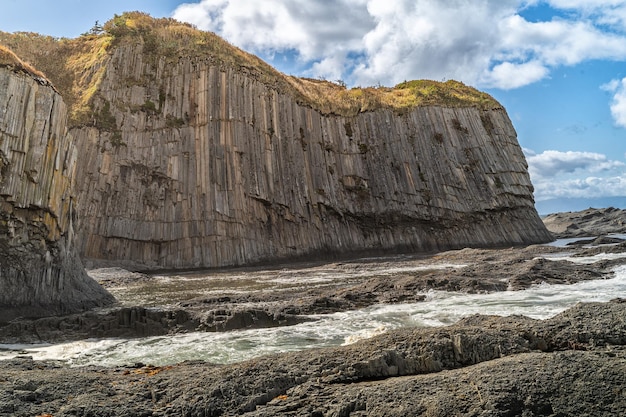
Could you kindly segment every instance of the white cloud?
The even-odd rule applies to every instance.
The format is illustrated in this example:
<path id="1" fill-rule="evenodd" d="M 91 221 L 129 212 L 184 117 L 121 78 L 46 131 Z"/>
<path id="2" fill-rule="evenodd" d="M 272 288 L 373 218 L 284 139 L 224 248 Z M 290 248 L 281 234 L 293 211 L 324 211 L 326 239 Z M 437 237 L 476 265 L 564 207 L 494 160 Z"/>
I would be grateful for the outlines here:
<path id="1" fill-rule="evenodd" d="M 193 24 L 202 29 L 214 31 L 239 47 L 259 52 L 295 50 L 303 60 L 321 61 L 340 52 L 345 56 L 346 51 L 357 51 L 361 49 L 361 40 L 364 34 L 374 27 L 373 17 L 368 14 L 366 7 L 367 0 L 335 0 L 330 8 L 326 2 L 303 0 L 272 0 L 260 1 L 238 0 L 203 0 L 199 3 L 184 3 L 175 10 L 173 17 Z"/>
<path id="2" fill-rule="evenodd" d="M 593 173 L 626 167 L 623 162 L 610 160 L 603 154 L 588 152 L 578 152 L 570 151 L 564 152 L 552 150 L 548 150 L 541 153 L 527 156 L 527 160 L 529 167 L 529 171 L 534 180 L 540 180 L 553 177 L 558 174 L 567 173 L 573 173 L 578 170 L 584 170 Z"/>
<path id="3" fill-rule="evenodd" d="M 543 181 L 534 183 L 535 189 L 535 201 L 542 201 L 563 198 L 589 198 L 612 197 L 621 197 L 626 196 L 626 175 L 619 175 L 603 177 L 591 176 L 578 179 L 569 179 L 561 181 Z"/>
<path id="4" fill-rule="evenodd" d="M 612 116 L 617 126 L 626 128 L 626 78 L 620 80 L 613 80 L 600 88 L 613 93 L 613 98 L 610 107 Z"/>
<path id="5" fill-rule="evenodd" d="M 547 77 L 549 70 L 545 65 L 537 61 L 526 62 L 528 63 L 516 64 L 508 62 L 504 62 L 493 67 L 483 78 L 483 82 L 488 85 L 497 86 L 504 89 L 512 89 L 533 83 Z"/>
<path id="6" fill-rule="evenodd" d="M 626 196 L 626 175 L 624 171 L 626 164 L 620 161 L 610 160 L 606 155 L 589 152 L 563 152 L 551 150 L 537 154 L 531 150 L 524 149 L 527 159 L 532 182 L 535 188 L 535 201 L 541 201 L 559 198 L 590 198 L 612 196 Z"/>
<path id="7" fill-rule="evenodd" d="M 522 150 L 526 158 L 537 155 L 537 153 L 533 150 L 532 149 L 523 147 Z"/>
<path id="8" fill-rule="evenodd" d="M 490 67 L 493 48 L 499 41 L 500 35 L 493 25 L 484 23 L 500 19 L 515 12 L 514 1 L 500 1 L 488 0 L 477 2 L 457 0 L 435 0 L 385 2 L 373 0 L 368 3 L 368 10 L 376 21 L 376 27 L 363 37 L 366 60 L 354 70 L 354 78 L 360 84 L 394 84 L 402 80 L 419 78 L 438 79 L 459 79 L 471 84 L 476 84 L 484 71 Z"/>
<path id="9" fill-rule="evenodd" d="M 527 60 L 532 58 L 541 62 L 546 66 L 573 65 L 589 59 L 616 59 L 626 57 L 626 45 L 623 33 L 619 35 L 612 32 L 606 32 L 597 27 L 590 20 L 570 21 L 558 19 L 542 22 L 528 22 L 518 15 L 513 15 L 499 22 L 499 30 L 502 35 L 501 51 L 505 57 L 516 58 Z"/>
<path id="10" fill-rule="evenodd" d="M 308 76 L 321 76 L 332 79 L 343 78 L 355 85 L 394 84 L 407 79 L 457 79 L 472 85 L 510 89 L 527 85 L 548 77 L 552 69 L 564 65 L 573 65 L 589 59 L 626 59 L 626 0 L 408 0 L 336 0 L 332 2 L 309 0 L 203 0 L 198 3 L 182 4 L 174 13 L 174 17 L 218 33 L 234 44 L 252 52 L 270 55 L 274 52 L 290 52 L 309 69 Z M 544 2 L 561 11 L 561 17 L 541 22 L 529 22 L 518 14 L 525 8 Z"/>

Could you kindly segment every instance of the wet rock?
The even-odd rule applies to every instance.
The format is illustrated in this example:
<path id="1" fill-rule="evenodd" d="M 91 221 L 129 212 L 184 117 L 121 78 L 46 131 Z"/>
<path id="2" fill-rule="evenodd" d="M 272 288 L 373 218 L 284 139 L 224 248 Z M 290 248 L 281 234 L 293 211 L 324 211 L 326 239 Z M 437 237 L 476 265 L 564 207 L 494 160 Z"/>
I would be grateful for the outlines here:
<path id="1" fill-rule="evenodd" d="M 34 320 L 18 319 L 0 327 L 0 339 L 4 343 L 27 343 L 56 342 L 91 338 L 118 337 L 143 337 L 190 331 L 196 329 L 200 323 L 198 319 L 191 316 L 187 311 L 180 310 L 149 309 L 142 307 L 124 307 L 101 311 L 90 311 L 85 313 L 62 316 L 54 316 Z"/>
<path id="2" fill-rule="evenodd" d="M 308 416 L 313 415 L 389 416 L 508 415 L 584 415 L 605 416 L 622 415 L 626 409 L 624 390 L 626 383 L 626 302 L 616 300 L 609 303 L 581 304 L 549 320 L 541 321 L 518 317 L 472 316 L 452 326 L 435 329 L 408 329 L 394 331 L 344 347 L 274 355 L 226 366 L 195 362 L 163 367 L 151 366 L 107 369 L 90 367 L 74 368 L 24 358 L 5 361 L 0 369 L 0 399 L 5 415 L 30 416 L 45 410 L 53 415 L 179 416 L 188 415 Z"/>
<path id="3" fill-rule="evenodd" d="M 202 314 L 200 319 L 200 323 L 196 330 L 211 331 L 226 331 L 238 329 L 244 329 L 263 328 L 294 325 L 306 321 L 311 320 L 294 314 L 287 314 L 280 312 L 276 312 L 255 308 L 237 308 L 232 310 L 212 310 Z"/>
<path id="4" fill-rule="evenodd" d="M 599 261 L 593 264 L 582 264 L 556 259 L 547 260 L 541 256 L 567 251 L 570 256 L 577 256 L 569 249 L 540 246 L 534 246 L 523 249 L 503 249 L 499 250 L 467 249 L 446 252 L 430 257 L 423 256 L 361 260 L 331 264 L 299 264 L 274 270 L 245 268 L 246 280 L 256 288 L 265 286 L 263 279 L 288 282 L 287 287 L 261 291 L 223 290 L 219 295 L 190 297 L 186 291 L 180 294 L 186 301 L 176 301 L 177 293 L 169 294 L 161 304 L 155 301 L 150 308 L 133 306 L 133 294 L 141 301 L 146 291 L 153 295 L 160 277 L 135 273 L 116 268 L 89 271 L 95 277 L 127 305 L 99 312 L 34 320 L 17 320 L 0 328 L 0 340 L 6 342 L 59 341 L 74 340 L 90 337 L 138 337 L 190 331 L 228 331 L 236 329 L 288 326 L 312 319 L 307 316 L 359 309 L 382 303 L 416 303 L 424 300 L 428 291 L 437 290 L 473 293 L 520 290 L 543 283 L 554 284 L 570 284 L 586 280 L 610 278 L 613 267 L 624 263 L 626 258 Z M 191 281 L 182 277 L 182 282 L 189 282 L 201 293 L 216 279 L 222 280 L 232 275 L 237 281 L 245 270 L 234 270 L 230 272 L 220 271 L 216 277 L 207 272 L 201 280 L 197 274 Z M 176 278 L 166 278 L 172 286 L 160 287 L 159 291 L 167 292 L 180 286 Z M 581 256 L 590 256 L 599 253 L 600 248 L 578 250 Z M 625 252 L 626 246 L 622 244 L 605 248 L 616 254 Z M 298 277 L 312 278 L 312 284 L 298 284 Z M 336 278 L 318 283 L 318 276 Z"/>

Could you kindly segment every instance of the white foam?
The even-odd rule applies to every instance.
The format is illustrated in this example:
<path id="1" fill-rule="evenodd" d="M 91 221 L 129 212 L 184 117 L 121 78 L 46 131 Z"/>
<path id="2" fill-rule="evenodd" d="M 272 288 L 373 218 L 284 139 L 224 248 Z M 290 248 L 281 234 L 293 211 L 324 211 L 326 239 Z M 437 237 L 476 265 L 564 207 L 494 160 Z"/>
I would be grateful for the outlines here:
<path id="1" fill-rule="evenodd" d="M 626 252 L 616 253 L 605 253 L 603 252 L 592 256 L 571 256 L 571 254 L 554 254 L 551 256 L 545 256 L 544 258 L 548 260 L 565 260 L 573 263 L 580 264 L 592 264 L 599 261 L 606 260 L 611 260 L 626 259 Z"/>
<path id="2" fill-rule="evenodd" d="M 162 365 L 189 360 L 200 359 L 216 363 L 231 363 L 267 354 L 307 349 L 315 347 L 337 346 L 370 337 L 395 328 L 437 326 L 451 324 L 463 317 L 474 314 L 512 315 L 518 314 L 540 319 L 548 318 L 579 302 L 606 301 L 626 294 L 626 265 L 614 268 L 615 278 L 601 280 L 585 281 L 570 285 L 555 285 L 541 284 L 522 291 L 510 291 L 487 294 L 469 294 L 438 291 L 427 291 L 425 301 L 412 304 L 377 305 L 359 310 L 312 316 L 316 320 L 293 326 L 264 329 L 241 330 L 222 333 L 194 333 L 126 340 L 122 339 L 91 340 L 54 345 L 0 345 L 0 359 L 23 354 L 32 356 L 36 359 L 53 359 L 64 360 L 75 366 L 91 364 L 115 366 L 140 362 L 147 364 Z"/>
<path id="3" fill-rule="evenodd" d="M 383 326 L 380 326 L 374 329 L 370 329 L 362 330 L 354 334 L 349 335 L 345 337 L 344 342 L 342 345 L 346 346 L 347 345 L 353 344 L 359 341 L 371 338 L 375 336 L 381 335 L 387 331 L 387 327 Z"/>

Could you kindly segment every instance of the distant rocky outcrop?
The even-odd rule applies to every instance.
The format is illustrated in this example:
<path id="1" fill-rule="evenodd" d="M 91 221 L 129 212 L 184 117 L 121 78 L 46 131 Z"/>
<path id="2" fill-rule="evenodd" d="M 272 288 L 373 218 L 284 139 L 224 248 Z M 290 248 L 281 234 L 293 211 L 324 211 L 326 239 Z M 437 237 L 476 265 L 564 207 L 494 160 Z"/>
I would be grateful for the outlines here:
<path id="1" fill-rule="evenodd" d="M 85 274 L 75 244 L 74 223 L 76 216 L 76 201 L 72 191 L 78 153 L 66 127 L 67 112 L 62 99 L 45 78 L 6 49 L 0 47 L 0 323 L 21 316 L 29 317 L 74 312 L 111 303 L 114 298 Z"/>
<path id="2" fill-rule="evenodd" d="M 49 66 L 50 75 L 71 104 L 71 132 L 79 149 L 76 189 L 82 233 L 78 243 L 82 256 L 97 264 L 110 263 L 137 268 L 182 268 L 238 265 L 280 259 L 330 257 L 365 252 L 403 251 L 420 252 L 472 246 L 500 246 L 545 242 L 552 239 L 535 211 L 527 165 L 506 112 L 493 98 L 456 82 L 413 81 L 390 88 L 349 89 L 333 83 L 288 77 L 215 36 L 169 19 L 153 19 L 141 13 L 128 13 L 107 22 L 102 33 L 58 41 L 30 36 L 33 42 L 45 43 L 65 64 L 62 69 L 51 65 L 20 36 L 0 36 L 29 54 L 29 59 Z"/>
<path id="3" fill-rule="evenodd" d="M 610 207 L 600 209 L 590 208 L 582 211 L 557 213 L 546 216 L 543 220 L 549 231 L 557 238 L 594 237 L 614 233 L 622 234 L 626 232 L 626 210 Z"/>

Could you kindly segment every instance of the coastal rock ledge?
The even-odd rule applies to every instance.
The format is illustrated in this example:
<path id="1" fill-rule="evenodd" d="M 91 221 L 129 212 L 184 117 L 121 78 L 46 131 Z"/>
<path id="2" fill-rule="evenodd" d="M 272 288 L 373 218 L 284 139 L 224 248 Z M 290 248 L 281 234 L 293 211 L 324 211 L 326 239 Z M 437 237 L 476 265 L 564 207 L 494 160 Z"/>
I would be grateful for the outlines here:
<path id="1" fill-rule="evenodd" d="M 423 329 L 399 329 L 348 346 L 277 354 L 229 365 L 217 365 L 199 360 L 164 366 L 137 365 L 114 368 L 73 367 L 57 362 L 34 361 L 27 357 L 4 361 L 0 371 L 0 416 L 27 417 L 38 415 L 68 416 L 165 417 L 247 416 L 252 417 L 354 417 L 391 416 L 406 417 L 491 416 L 495 417 L 584 416 L 604 417 L 623 416 L 626 406 L 626 302 L 617 299 L 612 302 L 580 304 L 550 319 L 539 321 L 524 317 L 471 316 L 450 327 Z"/>
<path id="2" fill-rule="evenodd" d="M 74 242 L 73 222 L 75 217 L 75 202 L 71 190 L 76 166 L 77 151 L 66 129 L 66 108 L 61 97 L 45 79 L 15 66 L 0 66 L 0 322 L 5 322 L 19 316 L 33 317 L 56 314 L 75 312 L 111 303 L 114 298 L 87 275 L 80 261 Z"/>

